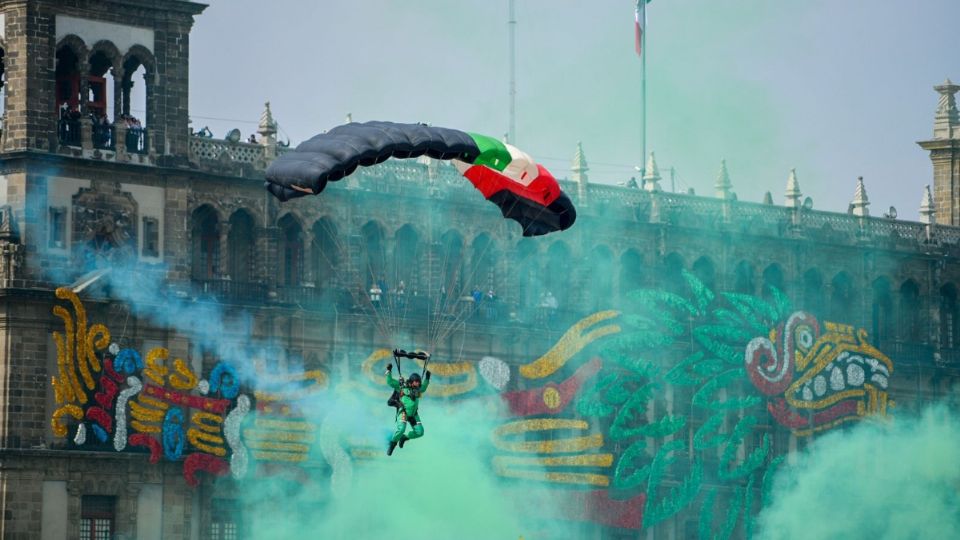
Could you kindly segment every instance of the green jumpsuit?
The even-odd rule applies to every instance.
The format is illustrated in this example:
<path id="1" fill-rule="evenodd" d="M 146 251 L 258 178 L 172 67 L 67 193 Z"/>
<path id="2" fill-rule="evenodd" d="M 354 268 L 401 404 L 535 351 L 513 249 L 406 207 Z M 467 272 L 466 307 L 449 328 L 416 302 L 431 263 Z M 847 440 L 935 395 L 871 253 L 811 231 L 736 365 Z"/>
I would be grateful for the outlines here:
<path id="1" fill-rule="evenodd" d="M 420 388 L 416 391 L 405 386 L 401 387 L 400 382 L 393 378 L 391 372 L 387 370 L 386 377 L 386 382 L 392 388 L 399 391 L 401 395 L 400 400 L 403 408 L 397 410 L 396 421 L 396 430 L 390 442 L 397 443 L 423 436 L 424 430 L 418 414 L 419 396 L 426 392 L 429 382 L 429 378 L 423 379 Z M 409 435 L 405 434 L 406 426 L 408 419 L 412 419 L 413 427 Z"/>

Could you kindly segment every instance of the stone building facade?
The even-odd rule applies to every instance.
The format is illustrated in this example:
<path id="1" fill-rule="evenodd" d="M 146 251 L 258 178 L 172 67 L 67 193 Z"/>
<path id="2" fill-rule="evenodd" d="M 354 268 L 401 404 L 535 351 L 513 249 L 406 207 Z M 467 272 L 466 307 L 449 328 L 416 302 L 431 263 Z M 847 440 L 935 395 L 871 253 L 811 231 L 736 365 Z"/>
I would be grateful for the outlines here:
<path id="1" fill-rule="evenodd" d="M 863 330 L 858 351 L 880 351 L 895 367 L 875 412 L 885 412 L 887 394 L 906 412 L 954 396 L 960 358 L 960 230 L 958 221 L 956 84 L 936 86 L 941 96 L 932 139 L 921 143 L 934 160 L 934 189 L 925 191 L 920 223 L 872 216 L 862 180 L 847 213 L 819 211 L 804 202 L 797 174 L 788 174 L 784 204 L 740 202 L 723 164 L 713 197 L 664 193 L 652 154 L 640 184 L 613 186 L 590 182 L 584 150 L 578 146 L 569 179 L 561 182 L 578 207 L 579 223 L 564 234 L 527 240 L 448 165 L 431 160 L 392 161 L 363 170 L 328 189 L 323 196 L 280 204 L 262 189 L 264 167 L 287 148 L 278 142 L 269 103 L 262 114 L 255 143 L 192 132 L 188 127 L 189 31 L 204 5 L 186 1 L 69 2 L 0 0 L 0 43 L 5 101 L 0 156 L 0 537 L 5 539 L 110 538 L 240 538 L 246 527 L 229 474 L 240 469 L 229 433 L 231 413 L 255 409 L 262 416 L 284 409 L 283 400 L 267 391 L 252 402 L 213 374 L 228 372 L 200 328 L 150 315 L 214 308 L 227 322 L 219 343 L 267 343 L 245 360 L 268 359 L 274 366 L 245 366 L 263 377 L 321 383 L 332 376 L 383 363 L 376 350 L 396 346 L 384 334 L 402 335 L 408 344 L 429 343 L 436 357 L 456 360 L 435 370 L 450 400 L 471 395 L 479 377 L 504 392 L 541 392 L 547 407 L 516 412 L 548 426 L 561 411 L 571 423 L 582 422 L 541 366 L 554 353 L 573 359 L 580 348 L 602 357 L 598 333 L 564 354 L 574 332 L 631 308 L 633 289 L 682 292 L 684 270 L 708 289 L 768 300 L 781 290 L 797 308 L 842 325 L 826 333 Z M 582 538 L 672 538 L 696 536 L 698 513 L 681 505 L 638 534 L 632 503 L 598 495 L 612 511 L 583 517 Z M 145 395 L 152 379 L 170 410 L 221 410 L 222 416 L 195 421 L 187 446 L 209 450 L 188 455 L 150 445 L 151 435 L 169 430 L 149 422 L 148 402 L 131 390 L 136 373 Z M 611 453 L 596 455 L 592 476 L 540 476 L 536 481 L 560 488 L 617 486 L 612 462 L 625 463 L 627 450 L 601 421 L 588 429 Z M 248 443 L 258 473 L 267 465 L 303 467 L 324 477 L 341 465 L 308 461 L 294 451 Z M 771 452 L 787 455 L 806 444 L 815 426 L 807 430 L 760 418 L 756 440 L 769 436 Z M 708 421 L 680 388 L 646 405 L 647 418 L 690 411 L 689 439 Z M 740 490 L 759 493 L 760 485 L 704 475 L 701 483 L 727 502 Z M 124 398 L 131 402 L 130 439 L 116 435 L 126 419 L 93 410 L 123 411 Z M 497 297 L 490 311 L 477 309 L 473 291 Z M 243 312 L 250 315 L 249 334 L 231 330 Z M 387 290 L 375 307 L 369 293 L 374 283 Z M 201 436 L 203 421 L 217 423 L 209 439 Z M 133 101 L 137 84 L 145 88 L 142 109 Z M 745 536 L 746 520 L 734 522 L 733 535 Z M 152 292 L 148 299 L 135 295 L 140 286 Z M 543 303 L 548 290 L 557 303 Z M 751 454 L 747 445 L 731 453 Z"/>

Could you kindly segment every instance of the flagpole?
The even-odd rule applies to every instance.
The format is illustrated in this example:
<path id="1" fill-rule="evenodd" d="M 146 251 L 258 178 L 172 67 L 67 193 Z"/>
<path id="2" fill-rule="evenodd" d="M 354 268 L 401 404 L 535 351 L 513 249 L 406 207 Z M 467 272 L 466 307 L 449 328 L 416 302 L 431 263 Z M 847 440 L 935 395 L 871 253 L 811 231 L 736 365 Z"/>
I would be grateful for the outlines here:
<path id="1" fill-rule="evenodd" d="M 646 175 L 647 149 L 647 113 L 646 70 L 646 60 L 648 53 L 647 45 L 646 44 L 648 31 L 646 11 L 646 0 L 638 0 L 641 2 L 643 30 L 641 36 L 641 73 L 642 113 L 642 160 L 644 171 L 644 175 Z"/>
<path id="2" fill-rule="evenodd" d="M 508 139 L 508 143 L 516 145 L 516 137 L 516 26 L 517 22 L 515 16 L 515 0 L 509 0 L 509 21 L 508 19 L 509 48 L 510 62 L 509 60 L 510 76 L 509 90 L 510 98 Z"/>

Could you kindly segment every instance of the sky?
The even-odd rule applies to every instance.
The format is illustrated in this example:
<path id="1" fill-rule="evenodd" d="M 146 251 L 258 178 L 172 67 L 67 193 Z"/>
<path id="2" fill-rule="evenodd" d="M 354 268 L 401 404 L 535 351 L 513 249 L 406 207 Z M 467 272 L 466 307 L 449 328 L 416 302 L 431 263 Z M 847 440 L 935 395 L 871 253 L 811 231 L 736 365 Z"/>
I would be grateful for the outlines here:
<path id="1" fill-rule="evenodd" d="M 895 206 L 901 219 L 917 220 L 923 187 L 933 181 L 929 156 L 915 142 L 931 138 L 938 94 L 931 88 L 950 77 L 960 80 L 954 21 L 960 20 L 960 3 L 955 0 L 805 0 L 799 3 L 782 0 L 655 0 L 647 6 L 647 149 L 654 151 L 667 190 L 672 166 L 678 189 L 712 196 L 721 159 L 725 159 L 738 199 L 759 202 L 768 190 L 781 205 L 789 170 L 796 167 L 801 190 L 822 210 L 845 211 L 854 194 L 857 176 L 864 176 L 873 216 Z M 190 110 L 195 130 L 208 125 L 218 138 L 236 126 L 246 135 L 254 131 L 265 101 L 269 101 L 283 137 L 295 144 L 343 122 L 348 112 L 354 120 L 418 121 L 501 137 L 509 128 L 508 0 L 272 0 L 209 0 L 209 7 L 197 19 L 191 35 Z M 633 44 L 634 0 L 516 0 L 517 40 L 517 145 L 545 164 L 557 177 L 567 177 L 578 141 L 582 143 L 592 182 L 613 184 L 627 180 L 642 163 L 641 65 Z"/>

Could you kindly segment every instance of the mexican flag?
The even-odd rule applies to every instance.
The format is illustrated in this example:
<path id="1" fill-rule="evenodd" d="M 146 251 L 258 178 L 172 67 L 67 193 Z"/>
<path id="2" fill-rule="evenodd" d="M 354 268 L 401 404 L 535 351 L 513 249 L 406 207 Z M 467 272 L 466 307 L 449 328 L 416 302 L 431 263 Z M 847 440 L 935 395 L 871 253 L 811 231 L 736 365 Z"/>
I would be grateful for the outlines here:
<path id="1" fill-rule="evenodd" d="M 635 10 L 635 49 L 638 56 L 642 56 L 643 33 L 646 25 L 646 16 L 645 11 L 646 5 L 652 0 L 637 0 Z"/>

